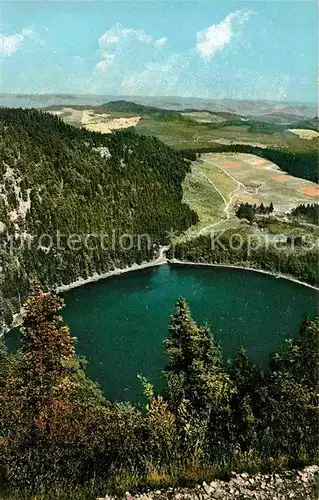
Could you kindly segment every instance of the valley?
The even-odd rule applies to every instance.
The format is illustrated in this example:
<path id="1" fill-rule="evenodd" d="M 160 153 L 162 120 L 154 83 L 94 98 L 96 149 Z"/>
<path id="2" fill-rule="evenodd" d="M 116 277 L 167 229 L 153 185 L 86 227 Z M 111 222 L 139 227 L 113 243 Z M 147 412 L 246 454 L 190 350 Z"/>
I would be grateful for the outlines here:
<path id="1" fill-rule="evenodd" d="M 48 435 L 56 441 L 42 452 L 35 445 L 35 456 L 55 461 L 63 449 L 69 455 L 61 462 L 69 464 L 83 432 L 82 463 L 98 463 L 101 471 L 121 470 L 123 462 L 130 473 L 99 483 L 113 491 L 122 491 L 117 478 L 138 489 L 154 485 L 158 474 L 145 468 L 145 461 L 169 453 L 162 466 L 173 468 L 160 485 L 183 483 L 196 463 L 184 466 L 183 446 L 200 447 L 201 467 L 196 478 L 218 478 L 234 469 L 247 470 L 245 449 L 254 431 L 254 470 L 262 472 L 261 462 L 268 461 L 270 470 L 285 470 L 286 462 L 274 468 L 274 461 L 295 456 L 295 443 L 307 450 L 310 464 L 314 462 L 313 409 L 311 401 L 315 386 L 312 378 L 317 330 L 318 268 L 318 198 L 316 137 L 303 139 L 276 124 L 243 119 L 223 112 L 208 120 L 208 115 L 147 107 L 131 102 L 112 102 L 97 107 L 65 107 L 44 111 L 1 108 L 1 139 L 2 151 L 0 205 L 1 276 L 0 281 L 0 325 L 6 347 L 0 354 L 0 403 L 5 410 L 0 417 L 0 427 L 5 435 L 15 414 L 21 421 L 16 437 L 31 435 L 33 422 L 25 419 L 34 413 L 24 387 L 34 395 L 40 410 L 40 439 L 48 443 L 41 430 L 46 419 L 52 426 Z M 21 453 L 9 439 L 0 457 L 15 472 L 20 467 Z M 21 457 L 31 479 L 33 468 L 46 486 L 51 483 L 29 455 Z M 288 438 L 300 413 L 309 429 L 307 437 Z M 55 478 L 79 478 L 81 474 L 56 467 Z M 240 379 L 248 368 L 251 386 L 243 395 Z M 299 351 L 309 366 L 306 376 L 299 373 Z M 184 436 L 184 430 L 205 425 L 203 434 Z M 243 430 L 236 420 L 246 418 L 246 410 L 252 417 L 248 429 Z M 93 498 L 85 484 L 73 498 Z M 289 398 L 289 412 L 276 401 L 282 397 Z M 225 465 L 222 473 L 216 460 L 216 451 Z M 18 474 L 13 483 L 19 489 L 23 483 Z M 187 361 L 180 376 L 180 355 Z M 280 425 L 272 425 L 275 407 Z M 58 433 L 67 428 L 68 443 Z M 14 318 L 23 328 L 10 329 Z M 29 444 L 22 444 L 23 453 L 29 453 Z M 132 483 L 132 466 L 138 474 Z M 278 446 L 285 450 L 278 459 Z M 232 435 L 225 431 L 225 425 L 230 426 Z M 194 316 L 192 320 L 184 295 Z M 38 491 L 35 483 L 29 491 Z M 170 315 L 176 301 L 175 315 Z"/>
<path id="2" fill-rule="evenodd" d="M 0 56 L 1 66 L 0 119 L 0 500 L 315 500 L 319 499 L 318 396 L 319 336 L 319 211 L 318 8 L 317 1 L 145 0 L 5 1 L 1 2 Z"/>

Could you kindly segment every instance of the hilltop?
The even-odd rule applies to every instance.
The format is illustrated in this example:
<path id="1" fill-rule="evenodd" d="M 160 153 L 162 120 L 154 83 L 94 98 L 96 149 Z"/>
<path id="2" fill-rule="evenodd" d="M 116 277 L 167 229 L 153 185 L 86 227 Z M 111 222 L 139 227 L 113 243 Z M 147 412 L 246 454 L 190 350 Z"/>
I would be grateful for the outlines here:
<path id="1" fill-rule="evenodd" d="M 32 94 L 2 93 L 0 96 L 0 102 L 1 106 L 14 107 L 29 107 L 42 108 L 57 105 L 61 106 L 86 105 L 91 107 L 98 106 L 110 101 L 129 101 L 146 106 L 176 110 L 184 110 L 189 109 L 217 111 L 244 115 L 261 116 L 271 112 L 282 113 L 289 113 L 297 116 L 314 117 L 317 113 L 317 107 L 316 103 L 303 103 L 284 101 L 260 100 L 243 100 L 227 98 L 215 99 L 192 97 L 170 96 L 150 96 L 122 95 L 114 96 L 110 95 L 52 94 Z"/>

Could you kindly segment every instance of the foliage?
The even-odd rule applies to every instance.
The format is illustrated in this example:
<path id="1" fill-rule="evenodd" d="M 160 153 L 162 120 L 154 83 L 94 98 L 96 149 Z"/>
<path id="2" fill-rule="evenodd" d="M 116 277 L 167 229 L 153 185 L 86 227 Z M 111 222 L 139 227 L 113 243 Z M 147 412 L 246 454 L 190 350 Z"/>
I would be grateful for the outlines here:
<path id="1" fill-rule="evenodd" d="M 300 217 L 304 218 L 310 222 L 314 224 L 319 225 L 319 205 L 314 203 L 312 204 L 302 204 L 298 206 L 291 211 L 291 215 L 295 217 Z"/>
<path id="2" fill-rule="evenodd" d="M 186 241 L 178 242 L 168 251 L 168 257 L 184 261 L 193 262 L 223 264 L 248 267 L 267 270 L 274 273 L 281 273 L 293 276 L 302 281 L 316 286 L 319 282 L 318 260 L 319 256 L 318 247 L 308 238 L 287 236 L 284 241 L 263 242 L 262 236 L 250 232 L 245 227 L 240 230 L 231 229 L 211 235 L 202 235 Z"/>
<path id="3" fill-rule="evenodd" d="M 87 378 L 75 353 L 73 339 L 60 317 L 61 299 L 52 293 L 44 293 L 36 281 L 26 307 L 21 350 L 9 357 L 1 349 L 0 360 L 0 491 L 14 491 L 14 498 L 73 498 L 93 498 L 113 489 L 119 493 L 147 485 L 156 486 L 198 481 L 230 473 L 234 469 L 251 471 L 312 463 L 316 457 L 317 431 L 316 427 L 318 402 L 316 397 L 319 322 L 307 319 L 302 325 L 299 338 L 292 341 L 270 359 L 269 365 L 262 371 L 248 359 L 242 346 L 230 365 L 225 363 L 222 353 L 208 327 L 197 326 L 184 299 L 178 299 L 175 315 L 170 318 L 168 338 L 164 345 L 169 359 L 165 374 L 167 382 L 164 395 L 155 394 L 151 383 L 140 376 L 148 404 L 141 408 L 129 404 L 109 402 L 98 388 Z"/>
<path id="4" fill-rule="evenodd" d="M 253 222 L 254 219 L 256 214 L 258 214 L 262 215 L 272 213 L 274 209 L 274 208 L 272 201 L 269 206 L 265 206 L 262 202 L 258 207 L 256 204 L 252 205 L 248 203 L 241 203 L 236 212 L 236 216 L 239 218 L 243 218 L 248 220 L 249 222 Z"/>

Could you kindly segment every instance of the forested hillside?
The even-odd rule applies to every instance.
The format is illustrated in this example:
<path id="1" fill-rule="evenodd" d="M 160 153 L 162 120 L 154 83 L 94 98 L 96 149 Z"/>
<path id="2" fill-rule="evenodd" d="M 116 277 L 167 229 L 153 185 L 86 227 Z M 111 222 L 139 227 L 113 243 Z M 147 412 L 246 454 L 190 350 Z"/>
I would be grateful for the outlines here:
<path id="1" fill-rule="evenodd" d="M 173 150 L 153 137 L 143 137 L 130 130 L 105 135 L 71 127 L 56 117 L 36 110 L 1 109 L 0 211 L 1 265 L 0 299 L 1 323 L 10 323 L 12 312 L 18 310 L 26 295 L 28 287 L 28 277 L 37 276 L 47 285 L 69 283 L 80 277 L 86 277 L 153 258 L 159 245 L 167 242 L 166 231 L 172 227 L 176 230 L 182 231 L 197 221 L 197 215 L 181 202 L 182 196 L 181 183 L 189 169 L 189 162 L 185 161 L 180 153 Z M 121 238 L 125 233 L 134 236 L 133 248 L 122 250 L 129 245 Z M 141 238 L 139 246 L 136 237 L 145 233 L 151 237 L 151 247 L 147 238 Z M 74 234 L 71 249 L 67 238 Z M 103 245 L 97 236 L 103 234 Z M 95 235 L 85 241 L 89 234 Z"/>

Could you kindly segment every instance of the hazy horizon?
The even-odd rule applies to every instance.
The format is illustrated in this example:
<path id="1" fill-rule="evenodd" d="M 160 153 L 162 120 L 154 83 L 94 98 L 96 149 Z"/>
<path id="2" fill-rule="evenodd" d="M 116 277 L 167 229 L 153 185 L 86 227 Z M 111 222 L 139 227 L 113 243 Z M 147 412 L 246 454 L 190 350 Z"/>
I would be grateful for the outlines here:
<path id="1" fill-rule="evenodd" d="M 110 98 L 115 100 L 128 99 L 164 99 L 162 100 L 176 99 L 208 101 L 237 101 L 277 103 L 283 106 L 294 104 L 314 106 L 318 104 L 318 101 L 292 101 L 284 100 L 286 101 L 263 98 L 253 99 L 255 98 L 237 98 L 231 97 L 209 98 L 192 95 L 188 96 L 178 95 L 149 95 L 127 94 L 104 94 L 65 92 L 36 93 L 30 92 L 0 92 L 0 97 L 7 96 L 17 96 L 21 97 L 25 96 L 32 97 L 39 97 L 53 96 L 66 98 L 71 97 L 97 97 Z"/>
<path id="2" fill-rule="evenodd" d="M 203 2 L 159 1 L 77 1 L 69 2 L 37 1 L 6 1 L 2 2 L 2 33 L 0 37 L 0 54 L 2 69 L 2 92 L 18 94 L 68 94 L 97 96 L 174 97 L 205 99 L 265 100 L 286 103 L 315 103 L 317 99 L 317 48 L 314 42 L 317 38 L 317 3 L 313 0 L 305 2 L 298 0 L 289 2 L 232 0 Z"/>

